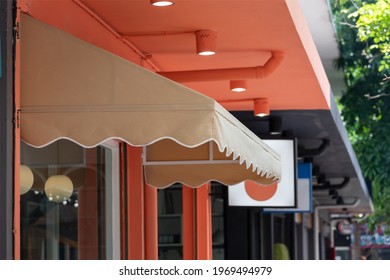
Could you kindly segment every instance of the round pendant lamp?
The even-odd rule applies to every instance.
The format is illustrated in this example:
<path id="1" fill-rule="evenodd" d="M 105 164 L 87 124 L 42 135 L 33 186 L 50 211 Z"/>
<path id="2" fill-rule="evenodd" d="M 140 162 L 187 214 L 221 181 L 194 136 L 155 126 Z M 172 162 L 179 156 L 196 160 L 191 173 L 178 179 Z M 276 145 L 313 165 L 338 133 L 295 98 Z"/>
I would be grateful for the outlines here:
<path id="1" fill-rule="evenodd" d="M 20 193 L 21 195 L 27 193 L 31 188 L 33 184 L 34 180 L 33 172 L 32 171 L 29 167 L 25 165 L 21 165 L 20 168 Z"/>
<path id="2" fill-rule="evenodd" d="M 71 180 L 67 176 L 63 175 L 54 175 L 50 177 L 49 177 L 45 184 L 45 193 L 49 200 L 54 202 L 63 203 L 67 201 L 71 196 L 73 192 L 73 184 Z"/>

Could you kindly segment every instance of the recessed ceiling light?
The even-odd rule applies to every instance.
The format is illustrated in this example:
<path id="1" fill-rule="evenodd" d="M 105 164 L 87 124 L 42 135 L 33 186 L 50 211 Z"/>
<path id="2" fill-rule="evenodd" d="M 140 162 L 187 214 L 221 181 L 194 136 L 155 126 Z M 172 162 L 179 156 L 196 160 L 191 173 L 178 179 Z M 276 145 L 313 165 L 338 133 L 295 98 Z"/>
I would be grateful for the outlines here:
<path id="1" fill-rule="evenodd" d="M 150 3 L 155 6 L 160 7 L 164 7 L 173 5 L 175 3 L 172 1 L 166 1 L 154 0 L 150 0 Z"/>
<path id="2" fill-rule="evenodd" d="M 197 53 L 200 55 L 207 56 L 214 55 L 216 52 L 217 38 L 217 34 L 215 31 L 209 30 L 198 30 L 200 31 L 196 31 L 196 43 Z"/>
<path id="3" fill-rule="evenodd" d="M 216 53 L 212 51 L 203 51 L 198 53 L 199 55 L 208 56 L 213 55 Z"/>
<path id="4" fill-rule="evenodd" d="M 267 98 L 259 98 L 254 100 L 254 115 L 260 117 L 264 117 L 269 115 L 270 113 L 269 105 L 268 100 Z"/>
<path id="5" fill-rule="evenodd" d="M 246 80 L 231 80 L 230 83 L 230 87 L 231 91 L 238 92 L 242 92 L 246 91 L 247 86 L 246 85 Z"/>

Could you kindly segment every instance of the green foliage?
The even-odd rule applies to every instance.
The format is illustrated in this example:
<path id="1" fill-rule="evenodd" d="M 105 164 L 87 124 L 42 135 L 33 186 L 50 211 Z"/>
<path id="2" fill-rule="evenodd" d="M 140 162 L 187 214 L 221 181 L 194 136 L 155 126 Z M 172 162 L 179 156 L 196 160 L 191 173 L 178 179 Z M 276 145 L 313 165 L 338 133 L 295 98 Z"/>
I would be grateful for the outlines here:
<path id="1" fill-rule="evenodd" d="M 347 89 L 340 100 L 343 118 L 351 140 L 359 160 L 364 176 L 372 182 L 373 188 L 373 196 L 376 214 L 370 218 L 372 222 L 382 220 L 390 221 L 390 83 L 387 78 L 390 72 L 390 0 L 365 1 L 359 0 L 331 0 L 340 46 L 341 56 L 336 65 L 344 70 Z"/>
<path id="2" fill-rule="evenodd" d="M 348 16 L 356 18 L 356 26 L 358 29 L 358 36 L 361 41 L 367 43 L 365 50 L 366 56 L 371 58 L 378 54 L 377 50 L 382 57 L 377 71 L 381 72 L 390 68 L 390 0 L 379 0 L 373 4 L 365 4 L 355 12 L 352 13 Z"/>
<path id="3" fill-rule="evenodd" d="M 286 245 L 282 243 L 275 243 L 273 246 L 273 259 L 276 260 L 290 260 L 289 251 Z"/>

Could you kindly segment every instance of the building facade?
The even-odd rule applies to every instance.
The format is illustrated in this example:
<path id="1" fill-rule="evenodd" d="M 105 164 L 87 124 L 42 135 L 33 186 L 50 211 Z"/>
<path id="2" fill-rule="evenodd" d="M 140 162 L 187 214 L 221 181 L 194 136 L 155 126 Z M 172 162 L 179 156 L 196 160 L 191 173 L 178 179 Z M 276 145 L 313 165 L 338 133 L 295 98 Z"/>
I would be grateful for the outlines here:
<path id="1" fill-rule="evenodd" d="M 314 259 L 331 259 L 332 246 L 331 212 L 368 213 L 372 208 L 365 184 L 333 99 L 330 85 L 302 11 L 300 1 L 232 1 L 221 7 L 217 1 L 176 3 L 170 7 L 156 7 L 146 0 L 109 2 L 69 0 L 56 1 L 23 0 L 2 2 L 1 59 L 1 162 L 0 245 L 1 259 L 269 259 L 275 258 Z M 295 139 L 294 162 L 312 163 L 312 208 L 304 213 L 287 212 L 283 208 L 297 208 L 296 198 L 279 189 L 279 197 L 293 199 L 293 205 L 271 203 L 260 206 L 230 206 L 228 189 L 241 182 L 254 181 L 262 194 L 271 190 L 268 186 L 283 177 L 280 167 L 280 154 L 259 139 Z M 203 47 L 197 36 L 217 38 L 219 50 L 211 57 L 200 56 L 195 48 Z M 236 80 L 246 86 L 245 96 L 231 90 Z M 269 106 L 265 117 L 255 116 L 260 104 Z M 281 211 L 264 211 L 274 206 L 281 207 Z M 295 182 L 290 188 L 297 194 Z M 230 22 L 236 16 L 237 24 Z"/>

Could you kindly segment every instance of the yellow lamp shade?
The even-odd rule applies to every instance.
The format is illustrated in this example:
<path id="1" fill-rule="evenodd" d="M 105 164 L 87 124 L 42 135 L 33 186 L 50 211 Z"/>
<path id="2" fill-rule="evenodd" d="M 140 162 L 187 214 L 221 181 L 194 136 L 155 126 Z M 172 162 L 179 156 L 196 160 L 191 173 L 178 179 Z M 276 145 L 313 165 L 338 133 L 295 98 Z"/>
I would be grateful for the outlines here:
<path id="1" fill-rule="evenodd" d="M 30 168 L 29 167 L 25 165 L 21 165 L 20 168 L 20 193 L 21 195 L 26 193 L 30 190 L 32 186 L 34 181 L 34 177 L 32 172 Z"/>
<path id="2" fill-rule="evenodd" d="M 54 175 L 50 177 L 49 177 L 45 184 L 45 193 L 47 197 L 48 197 L 50 201 L 59 202 L 63 202 L 70 198 L 73 192 L 73 184 L 71 180 L 67 176 L 63 175 Z"/>

